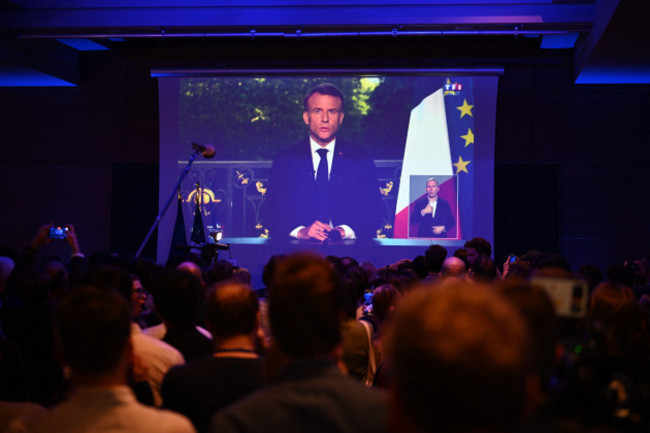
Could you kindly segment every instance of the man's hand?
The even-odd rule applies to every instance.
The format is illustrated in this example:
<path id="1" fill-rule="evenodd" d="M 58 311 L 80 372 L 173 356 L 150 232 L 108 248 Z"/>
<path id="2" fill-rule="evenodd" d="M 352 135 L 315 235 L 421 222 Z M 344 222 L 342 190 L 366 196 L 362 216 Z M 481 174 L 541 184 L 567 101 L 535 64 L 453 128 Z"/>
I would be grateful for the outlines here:
<path id="1" fill-rule="evenodd" d="M 433 233 L 437 235 L 442 233 L 445 231 L 445 227 L 444 225 L 441 225 L 437 226 L 433 226 Z"/>
<path id="2" fill-rule="evenodd" d="M 82 254 L 78 244 L 77 236 L 73 224 L 67 224 L 66 226 L 68 229 L 68 233 L 66 238 L 66 242 L 67 242 L 71 249 L 71 255 L 78 255 Z"/>
<path id="3" fill-rule="evenodd" d="M 329 231 L 332 230 L 328 224 L 323 223 L 319 221 L 315 221 L 311 225 L 300 230 L 297 235 L 299 239 L 313 239 L 321 241 L 327 239 Z"/>
<path id="4" fill-rule="evenodd" d="M 51 242 L 51 239 L 49 237 L 49 232 L 54 223 L 51 222 L 40 227 L 37 231 L 35 236 L 29 245 L 29 247 L 34 252 L 47 243 Z"/>
<path id="5" fill-rule="evenodd" d="M 432 214 L 433 213 L 433 209 L 430 203 L 428 203 L 426 207 L 421 211 L 421 215 L 423 216 L 428 214 Z"/>

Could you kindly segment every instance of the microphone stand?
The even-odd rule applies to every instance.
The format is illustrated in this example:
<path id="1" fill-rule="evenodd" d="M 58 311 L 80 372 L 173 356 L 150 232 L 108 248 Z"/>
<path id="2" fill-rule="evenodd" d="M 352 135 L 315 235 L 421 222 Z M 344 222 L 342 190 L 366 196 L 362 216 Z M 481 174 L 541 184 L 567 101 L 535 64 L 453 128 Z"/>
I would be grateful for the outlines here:
<path id="1" fill-rule="evenodd" d="M 190 158 L 185 168 L 181 174 L 169 198 L 164 206 L 156 218 L 154 222 L 141 245 L 135 255 L 136 258 L 140 256 L 141 253 L 150 239 L 153 233 L 160 223 L 162 218 L 165 214 L 167 210 L 175 196 L 182 182 L 186 176 L 188 174 L 192 164 L 199 154 L 199 149 L 197 149 Z"/>

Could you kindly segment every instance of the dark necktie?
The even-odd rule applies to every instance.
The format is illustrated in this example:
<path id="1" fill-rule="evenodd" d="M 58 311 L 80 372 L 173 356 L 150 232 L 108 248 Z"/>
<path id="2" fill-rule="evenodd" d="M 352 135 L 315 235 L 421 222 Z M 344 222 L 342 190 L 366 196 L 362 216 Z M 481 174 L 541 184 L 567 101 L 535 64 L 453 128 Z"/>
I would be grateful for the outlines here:
<path id="1" fill-rule="evenodd" d="M 320 161 L 317 168 L 316 181 L 319 187 L 326 188 L 328 183 L 328 169 L 327 154 L 328 150 L 323 148 L 316 150 L 320 157 Z"/>
<path id="2" fill-rule="evenodd" d="M 317 150 L 318 153 L 321 159 L 318 165 L 316 175 L 316 182 L 318 193 L 318 220 L 324 223 L 328 224 L 330 219 L 329 210 L 329 185 L 328 174 L 327 149 L 322 148 Z"/>

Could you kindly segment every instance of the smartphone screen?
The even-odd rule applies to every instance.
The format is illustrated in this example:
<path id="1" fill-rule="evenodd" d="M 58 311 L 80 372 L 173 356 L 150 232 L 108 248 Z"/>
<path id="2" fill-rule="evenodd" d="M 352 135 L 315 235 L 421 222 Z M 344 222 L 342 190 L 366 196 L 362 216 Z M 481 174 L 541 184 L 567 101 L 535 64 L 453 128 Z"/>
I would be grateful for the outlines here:
<path id="1" fill-rule="evenodd" d="M 49 233 L 49 238 L 54 239 L 64 239 L 66 238 L 68 233 L 68 229 L 67 227 L 59 226 L 54 226 L 50 228 Z"/>

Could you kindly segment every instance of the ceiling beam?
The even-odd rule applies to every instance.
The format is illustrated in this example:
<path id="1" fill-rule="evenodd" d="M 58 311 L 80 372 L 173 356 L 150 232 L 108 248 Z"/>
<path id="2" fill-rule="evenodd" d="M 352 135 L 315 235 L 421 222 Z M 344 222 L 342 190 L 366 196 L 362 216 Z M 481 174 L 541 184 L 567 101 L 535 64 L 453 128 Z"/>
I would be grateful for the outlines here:
<path id="1" fill-rule="evenodd" d="M 84 8 L 16 9 L 4 10 L 0 17 L 0 30 L 18 35 L 42 32 L 54 33 L 64 29 L 68 33 L 73 29 L 100 29 L 113 32 L 117 29 L 253 27 L 274 26 L 286 27 L 323 26 L 458 26 L 532 25 L 543 28 L 547 27 L 570 26 L 572 30 L 588 30 L 594 21 L 594 6 L 590 4 L 494 4 L 490 5 L 478 4 L 432 5 L 410 4 L 323 5 L 315 6 L 301 5 L 221 6 Z"/>

